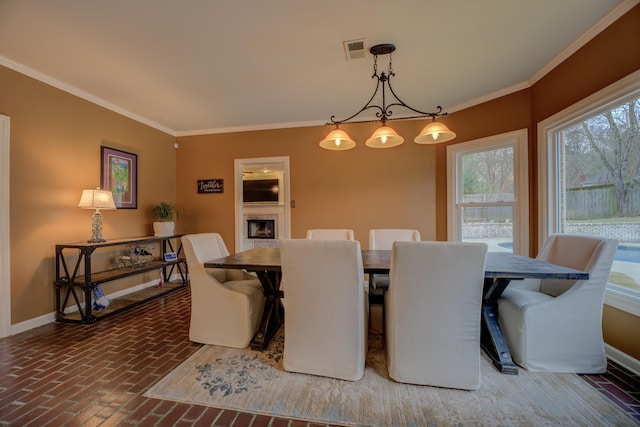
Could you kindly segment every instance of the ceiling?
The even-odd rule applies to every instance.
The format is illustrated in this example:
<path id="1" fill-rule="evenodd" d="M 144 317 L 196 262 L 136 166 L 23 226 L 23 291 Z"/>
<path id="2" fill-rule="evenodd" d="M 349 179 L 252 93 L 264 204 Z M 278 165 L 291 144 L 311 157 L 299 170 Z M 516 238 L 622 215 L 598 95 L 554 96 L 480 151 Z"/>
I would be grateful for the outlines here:
<path id="1" fill-rule="evenodd" d="M 392 88 L 406 104 L 421 111 L 434 111 L 438 104 L 451 112 L 527 87 L 633 6 L 640 0 L 394 0 L 334 0 L 312 1 L 288 0 L 92 0 L 0 0 L 0 64 L 41 80 L 176 136 L 184 135 L 325 124 L 333 114 L 340 120 L 362 108 L 374 91 L 373 60 L 367 48 L 378 43 L 394 43 Z M 342 42 L 365 38 L 365 58 L 347 61 Z M 378 71 L 387 71 L 388 55 L 378 57 Z"/>

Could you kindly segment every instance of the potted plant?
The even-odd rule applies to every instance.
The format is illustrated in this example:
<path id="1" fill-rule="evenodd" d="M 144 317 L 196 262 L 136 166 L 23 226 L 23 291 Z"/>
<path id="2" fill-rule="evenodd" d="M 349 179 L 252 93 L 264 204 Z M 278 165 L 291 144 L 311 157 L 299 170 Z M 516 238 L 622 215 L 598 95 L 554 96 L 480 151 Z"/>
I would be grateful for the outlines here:
<path id="1" fill-rule="evenodd" d="M 172 202 L 160 202 L 152 207 L 151 213 L 154 221 L 153 226 L 154 232 L 154 236 L 170 236 L 174 234 L 175 226 L 174 219 L 177 218 L 178 210 L 176 204 Z"/>

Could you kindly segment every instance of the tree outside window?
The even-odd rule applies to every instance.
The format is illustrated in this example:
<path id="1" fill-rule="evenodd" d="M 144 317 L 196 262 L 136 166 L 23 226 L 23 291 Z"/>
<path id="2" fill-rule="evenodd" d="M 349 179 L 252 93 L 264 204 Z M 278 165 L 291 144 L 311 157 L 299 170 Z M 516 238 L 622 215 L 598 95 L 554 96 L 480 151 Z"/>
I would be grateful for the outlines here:
<path id="1" fill-rule="evenodd" d="M 558 170 L 559 182 L 559 233 L 582 234 L 617 238 L 620 243 L 610 278 L 610 283 L 640 293 L 640 97 L 634 97 L 605 110 L 592 115 L 559 130 Z"/>

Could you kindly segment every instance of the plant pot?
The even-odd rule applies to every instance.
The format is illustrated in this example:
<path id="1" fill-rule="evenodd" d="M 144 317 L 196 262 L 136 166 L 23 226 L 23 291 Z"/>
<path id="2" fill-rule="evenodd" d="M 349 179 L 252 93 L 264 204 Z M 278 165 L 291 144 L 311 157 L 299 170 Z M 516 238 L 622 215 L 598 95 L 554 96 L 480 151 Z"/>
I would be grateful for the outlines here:
<path id="1" fill-rule="evenodd" d="M 163 222 L 154 222 L 153 224 L 154 236 L 158 237 L 162 237 L 174 235 L 175 227 L 175 223 L 171 221 L 167 221 Z"/>

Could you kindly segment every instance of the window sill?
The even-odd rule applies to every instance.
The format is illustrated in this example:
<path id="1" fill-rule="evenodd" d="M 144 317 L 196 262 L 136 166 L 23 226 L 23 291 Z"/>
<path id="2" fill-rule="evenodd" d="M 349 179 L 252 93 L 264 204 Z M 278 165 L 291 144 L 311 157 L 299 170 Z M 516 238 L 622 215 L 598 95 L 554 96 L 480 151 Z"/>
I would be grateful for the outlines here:
<path id="1" fill-rule="evenodd" d="M 640 317 L 640 298 L 637 292 L 633 292 L 614 285 L 608 285 L 605 291 L 604 304 L 628 313 Z"/>

